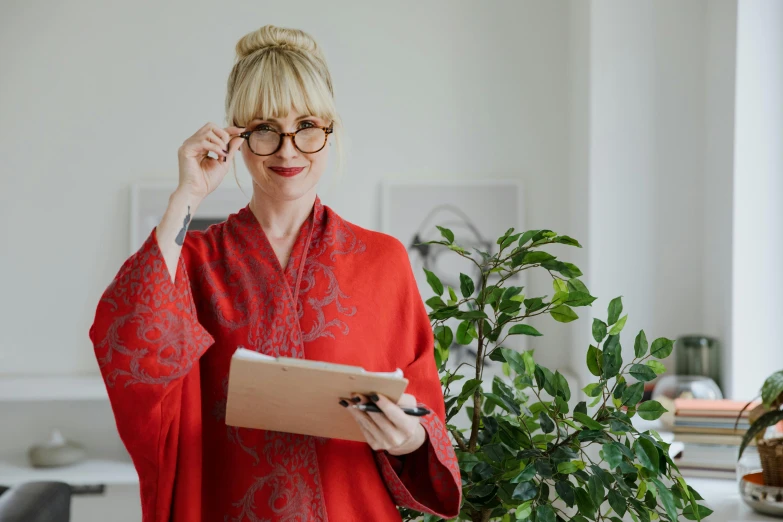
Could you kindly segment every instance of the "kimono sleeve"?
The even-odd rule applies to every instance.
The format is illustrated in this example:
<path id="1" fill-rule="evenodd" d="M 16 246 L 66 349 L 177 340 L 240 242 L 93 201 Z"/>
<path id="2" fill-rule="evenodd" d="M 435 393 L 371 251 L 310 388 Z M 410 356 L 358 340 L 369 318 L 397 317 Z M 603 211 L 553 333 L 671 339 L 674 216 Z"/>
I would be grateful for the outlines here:
<path id="1" fill-rule="evenodd" d="M 375 453 L 383 478 L 397 505 L 449 519 L 459 515 L 462 493 L 460 472 L 457 458 L 445 426 L 445 409 L 443 393 L 434 357 L 434 338 L 428 315 L 420 296 L 405 248 L 400 245 L 401 257 L 396 266 L 401 266 L 400 284 L 402 295 L 395 311 L 400 316 L 397 322 L 402 327 L 393 333 L 402 348 L 410 350 L 413 354 L 412 361 L 402 370 L 409 381 L 407 392 L 415 396 L 419 404 L 433 412 L 421 418 L 421 422 L 427 434 L 427 440 L 417 451 L 399 458 L 381 450 Z"/>
<path id="2" fill-rule="evenodd" d="M 126 260 L 100 299 L 89 334 L 105 383 L 118 430 L 139 474 L 144 520 L 168 520 L 177 456 L 180 410 L 191 406 L 192 398 L 182 397 L 183 382 L 207 348 L 213 344 L 214 339 L 198 321 L 185 262 L 186 248 L 182 249 L 173 283 L 157 241 L 154 228 L 139 250 Z"/>

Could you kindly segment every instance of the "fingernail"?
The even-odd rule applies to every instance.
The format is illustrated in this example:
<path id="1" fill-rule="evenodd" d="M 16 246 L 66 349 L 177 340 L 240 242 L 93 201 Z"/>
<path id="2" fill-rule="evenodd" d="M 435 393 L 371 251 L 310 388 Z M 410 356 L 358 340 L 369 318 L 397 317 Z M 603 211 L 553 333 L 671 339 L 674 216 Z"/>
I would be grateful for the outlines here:
<path id="1" fill-rule="evenodd" d="M 373 394 L 368 395 L 368 397 L 372 402 L 376 402 L 379 401 L 379 397 L 377 394 L 373 393 Z"/>
<path id="2" fill-rule="evenodd" d="M 353 401 L 351 402 L 357 403 L 361 402 L 361 398 L 357 396 L 356 396 L 351 399 Z"/>
<path id="3" fill-rule="evenodd" d="M 228 154 L 228 150 L 224 150 L 222 151 L 226 154 Z"/>
<path id="4" fill-rule="evenodd" d="M 349 405 L 349 403 L 348 402 L 344 400 L 340 400 L 340 405 L 344 407 L 348 407 Z"/>
<path id="5" fill-rule="evenodd" d="M 223 161 L 224 162 L 228 161 L 227 160 L 227 156 L 224 156 Z"/>

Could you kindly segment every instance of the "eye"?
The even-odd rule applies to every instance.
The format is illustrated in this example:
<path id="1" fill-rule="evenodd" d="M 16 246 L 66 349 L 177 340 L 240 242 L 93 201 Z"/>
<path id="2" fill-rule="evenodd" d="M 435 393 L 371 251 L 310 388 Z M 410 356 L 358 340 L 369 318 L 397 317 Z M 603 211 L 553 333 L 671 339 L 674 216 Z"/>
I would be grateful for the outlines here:
<path id="1" fill-rule="evenodd" d="M 308 120 L 306 120 L 301 122 L 300 123 L 300 128 L 307 128 L 313 127 L 317 125 L 312 121 Z M 306 125 L 303 127 L 302 126 L 302 125 Z"/>
<path id="2" fill-rule="evenodd" d="M 260 124 L 262 125 L 258 125 L 255 130 L 258 131 L 276 131 L 271 126 L 264 124 Z"/>

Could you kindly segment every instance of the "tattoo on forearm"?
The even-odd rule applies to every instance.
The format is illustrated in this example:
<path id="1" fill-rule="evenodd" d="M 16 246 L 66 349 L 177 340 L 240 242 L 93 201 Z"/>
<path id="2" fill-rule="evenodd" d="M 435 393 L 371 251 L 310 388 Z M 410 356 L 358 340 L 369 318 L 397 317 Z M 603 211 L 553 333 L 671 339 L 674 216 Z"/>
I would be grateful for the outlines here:
<path id="1" fill-rule="evenodd" d="M 187 229 L 191 221 L 190 206 L 188 206 L 188 215 L 184 218 L 183 227 L 179 232 L 176 238 L 175 237 L 175 242 L 181 247 L 184 243 L 185 238 Z"/>

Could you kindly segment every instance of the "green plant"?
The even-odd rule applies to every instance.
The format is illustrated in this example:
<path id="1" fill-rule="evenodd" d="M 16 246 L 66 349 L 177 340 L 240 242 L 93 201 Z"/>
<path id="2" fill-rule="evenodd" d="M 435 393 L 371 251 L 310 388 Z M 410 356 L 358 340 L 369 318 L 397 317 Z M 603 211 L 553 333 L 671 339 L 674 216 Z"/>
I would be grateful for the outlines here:
<path id="1" fill-rule="evenodd" d="M 477 250 L 473 253 L 455 243 L 453 232 L 438 226 L 444 240 L 428 242 L 446 248 L 475 264 L 481 277 L 476 281 L 460 272 L 460 289 L 445 287 L 437 275 L 425 269 L 427 280 L 436 295 L 427 300 L 435 339 L 435 355 L 444 388 L 448 428 L 453 437 L 463 479 L 463 503 L 459 519 L 477 522 L 525 520 L 540 522 L 602 520 L 620 521 L 627 512 L 634 521 L 700 519 L 713 512 L 697 502 L 702 499 L 682 478 L 659 435 L 653 431 L 638 432 L 630 420 L 636 415 L 649 420 L 657 419 L 666 410 L 656 401 L 641 402 L 644 384 L 665 370 L 658 360 L 671 354 L 673 341 L 659 337 L 649 345 L 643 330 L 635 337 L 633 361 L 623 365 L 620 335 L 627 321 L 620 296 L 609 303 L 607 322 L 595 319 L 591 328 L 595 342 L 587 349 L 586 364 L 596 381 L 583 388 L 591 403 L 581 402 L 570 410 L 571 389 L 563 375 L 535 363 L 531 351 L 518 352 L 502 345 L 512 335 L 541 336 L 539 331 L 522 321 L 530 317 L 547 314 L 564 324 L 579 318 L 573 308 L 589 306 L 596 300 L 582 281 L 580 269 L 540 249 L 553 243 L 581 247 L 576 240 L 545 229 L 516 233 L 511 228 L 497 240 L 497 254 Z M 546 269 L 553 279 L 553 297 L 525 297 L 523 288 L 509 284 L 514 275 L 533 268 Z M 453 341 L 464 346 L 477 341 L 475 363 L 468 377 L 445 368 Z M 495 377 L 488 392 L 482 382 L 486 359 L 502 363 L 506 379 Z M 471 426 L 462 430 L 453 424 L 455 417 L 464 407 Z M 421 515 L 404 509 L 403 514 L 409 521 Z M 456 332 L 445 323 L 459 320 Z M 424 521 L 439 520 L 429 514 Z"/>
<path id="2" fill-rule="evenodd" d="M 762 403 L 755 408 L 750 415 L 750 427 L 744 436 L 740 446 L 738 458 L 740 458 L 746 448 L 750 443 L 754 437 L 762 438 L 766 429 L 774 425 L 783 420 L 783 410 L 780 409 L 783 404 L 783 370 L 779 370 L 770 375 L 765 381 L 762 386 L 760 394 Z M 743 411 L 749 407 L 753 402 L 747 403 Z M 742 414 L 741 411 L 736 421 L 738 422 Z"/>

